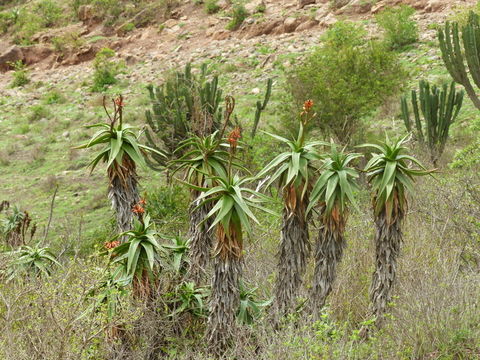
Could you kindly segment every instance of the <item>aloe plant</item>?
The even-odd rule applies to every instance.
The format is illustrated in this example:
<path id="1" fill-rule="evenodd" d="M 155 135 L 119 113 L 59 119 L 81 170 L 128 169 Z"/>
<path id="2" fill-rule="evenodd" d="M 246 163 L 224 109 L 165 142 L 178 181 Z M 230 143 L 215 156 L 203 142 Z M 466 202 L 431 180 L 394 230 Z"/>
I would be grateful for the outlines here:
<path id="1" fill-rule="evenodd" d="M 19 248 L 8 253 L 9 257 L 11 261 L 8 269 L 7 282 L 24 275 L 37 277 L 40 276 L 50 276 L 52 269 L 54 265 L 60 266 L 54 255 L 48 247 L 40 247 L 39 245 L 31 246 L 24 245 Z"/>
<path id="2" fill-rule="evenodd" d="M 280 246 L 278 261 L 278 274 L 275 287 L 276 297 L 276 305 L 280 313 L 284 314 L 293 308 L 297 295 L 302 283 L 302 278 L 305 272 L 310 249 L 307 209 L 310 193 L 315 177 L 315 162 L 321 158 L 315 147 L 326 144 L 320 141 L 305 142 L 305 128 L 309 120 L 313 118 L 312 108 L 313 102 L 306 100 L 302 114 L 297 139 L 290 140 L 273 134 L 266 133 L 287 146 L 290 149 L 278 155 L 260 171 L 257 177 L 261 178 L 271 174 L 270 179 L 264 188 L 268 188 L 277 181 L 279 191 L 282 195 L 284 204 Z"/>
<path id="3" fill-rule="evenodd" d="M 138 298 L 146 300 L 151 296 L 153 287 L 158 269 L 158 264 L 161 248 L 157 240 L 158 234 L 155 229 L 154 223 L 150 221 L 150 216 L 147 214 L 142 216 L 137 220 L 133 229 L 119 234 L 113 238 L 113 241 L 120 239 L 127 239 L 121 244 L 113 248 L 111 255 L 112 263 L 121 265 L 122 272 L 119 276 L 119 280 L 125 283 L 133 283 L 133 294 Z M 137 211 L 144 208 L 137 207 Z M 144 214 L 141 210 L 139 214 Z"/>
<path id="4" fill-rule="evenodd" d="M 101 145 L 105 146 L 99 151 L 89 165 L 92 172 L 100 162 L 106 163 L 109 182 L 108 196 L 112 203 L 112 207 L 116 210 L 117 224 L 119 231 L 124 232 L 130 229 L 133 217 L 132 208 L 140 200 L 138 189 L 138 176 L 136 171 L 137 165 L 145 165 L 145 155 L 148 153 L 153 153 L 157 156 L 166 157 L 162 152 L 139 143 L 140 134 L 136 134 L 133 127 L 123 123 L 123 110 L 124 106 L 123 97 L 121 95 L 113 101 L 114 112 L 112 116 L 108 113 L 104 97 L 104 107 L 109 120 L 105 123 L 100 123 L 87 126 L 87 128 L 99 128 L 98 132 L 94 134 L 90 141 L 75 148 L 82 149 Z"/>
<path id="5" fill-rule="evenodd" d="M 386 142 L 379 144 L 367 144 L 361 146 L 374 148 L 377 152 L 373 153 L 365 168 L 367 175 L 372 186 L 374 216 L 376 228 L 375 241 L 376 252 L 375 263 L 375 268 L 370 289 L 371 309 L 373 314 L 376 318 L 376 324 L 381 327 L 388 304 L 392 298 L 392 290 L 395 282 L 397 263 L 403 236 L 402 231 L 402 224 L 407 212 L 407 194 L 414 192 L 413 182 L 415 177 L 431 174 L 433 170 L 428 170 L 416 159 L 408 154 L 408 149 L 405 145 L 407 137 L 392 142 L 387 138 Z"/>
<path id="6" fill-rule="evenodd" d="M 312 290 L 312 303 L 318 315 L 332 289 L 336 276 L 336 267 L 341 260 L 346 243 L 344 234 L 350 205 L 355 205 L 354 191 L 358 188 L 356 181 L 358 173 L 350 164 L 362 154 L 346 153 L 337 150 L 336 145 L 332 143 L 330 153 L 322 160 L 321 173 L 311 192 L 309 205 L 307 209 L 307 213 L 318 204 L 320 208 L 320 227 L 317 240 L 315 254 L 315 267 Z"/>

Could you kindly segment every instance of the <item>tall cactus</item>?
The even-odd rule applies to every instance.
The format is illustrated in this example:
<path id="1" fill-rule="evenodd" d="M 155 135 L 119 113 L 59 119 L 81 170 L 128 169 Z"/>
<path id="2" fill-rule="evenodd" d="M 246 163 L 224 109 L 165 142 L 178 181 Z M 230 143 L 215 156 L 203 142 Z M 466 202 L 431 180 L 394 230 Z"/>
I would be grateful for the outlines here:
<path id="1" fill-rule="evenodd" d="M 265 95 L 263 102 L 259 101 L 257 101 L 256 105 L 256 109 L 254 121 L 251 133 L 251 137 L 253 138 L 255 137 L 259 122 L 260 121 L 261 113 L 265 110 L 270 98 L 271 94 L 272 86 L 273 82 L 272 79 L 268 79 L 267 82 L 267 87 Z"/>
<path id="2" fill-rule="evenodd" d="M 480 29 L 479 16 L 473 12 L 470 12 L 468 22 L 462 29 L 460 38 L 459 25 L 455 22 L 446 22 L 444 28 L 438 30 L 438 37 L 443 60 L 447 69 L 455 82 L 459 83 L 465 88 L 466 92 L 476 108 L 480 110 L 480 99 L 477 94 L 469 77 L 471 77 L 475 85 L 480 89 Z M 462 42 L 464 51 L 463 53 L 461 44 Z"/>
<path id="3" fill-rule="evenodd" d="M 160 148 L 169 155 L 166 159 L 153 154 L 147 160 L 148 166 L 157 171 L 162 171 L 168 163 L 179 155 L 175 151 L 179 143 L 189 137 L 192 133 L 198 135 L 208 135 L 218 129 L 222 119 L 222 112 L 220 105 L 222 98 L 222 92 L 218 87 L 218 76 L 213 77 L 210 81 L 206 81 L 207 66 L 203 66 L 199 77 L 192 74 L 191 64 L 187 64 L 183 72 L 176 71 L 161 86 L 155 87 L 149 84 L 147 87 L 152 105 L 152 109 L 146 111 L 146 121 L 149 126 L 146 130 L 146 136 L 149 146 L 156 149 Z"/>
<path id="4" fill-rule="evenodd" d="M 444 84 L 440 90 L 435 85 L 431 86 L 428 82 L 421 80 L 419 86 L 419 90 L 420 108 L 423 118 L 420 117 L 419 107 L 416 90 L 412 90 L 411 95 L 411 99 L 415 122 L 415 132 L 419 141 L 427 145 L 429 149 L 432 162 L 435 166 L 439 158 L 443 152 L 447 141 L 450 127 L 457 117 L 463 103 L 464 91 L 456 91 L 454 81 L 450 85 Z M 412 132 L 413 128 L 406 96 L 401 99 L 401 107 L 403 120 L 408 131 Z"/>

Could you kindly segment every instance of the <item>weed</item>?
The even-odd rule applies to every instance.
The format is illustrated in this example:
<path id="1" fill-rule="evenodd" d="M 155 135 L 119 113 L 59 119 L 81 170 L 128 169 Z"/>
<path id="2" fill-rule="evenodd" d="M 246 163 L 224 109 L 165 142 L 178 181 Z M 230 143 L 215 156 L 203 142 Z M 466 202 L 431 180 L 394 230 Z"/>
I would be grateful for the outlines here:
<path id="1" fill-rule="evenodd" d="M 248 14 L 247 10 L 245 8 L 242 4 L 238 3 L 237 3 L 233 5 L 230 15 L 232 18 L 228 24 L 227 25 L 227 30 L 233 31 L 238 29 L 242 24 L 245 19 L 247 18 Z"/>
<path id="2" fill-rule="evenodd" d="M 47 119 L 51 117 L 51 113 L 50 112 L 47 108 L 42 105 L 34 105 L 30 108 L 31 112 L 28 119 L 30 123 L 41 120 L 42 119 Z"/>
<path id="3" fill-rule="evenodd" d="M 9 64 L 14 68 L 13 79 L 11 86 L 12 88 L 19 87 L 21 87 L 29 83 L 30 81 L 26 67 L 26 65 L 20 60 L 17 61 Z"/>
<path id="4" fill-rule="evenodd" d="M 218 4 L 218 0 L 205 0 L 205 2 L 204 7 L 207 14 L 212 14 L 216 13 L 220 10 L 220 6 Z"/>

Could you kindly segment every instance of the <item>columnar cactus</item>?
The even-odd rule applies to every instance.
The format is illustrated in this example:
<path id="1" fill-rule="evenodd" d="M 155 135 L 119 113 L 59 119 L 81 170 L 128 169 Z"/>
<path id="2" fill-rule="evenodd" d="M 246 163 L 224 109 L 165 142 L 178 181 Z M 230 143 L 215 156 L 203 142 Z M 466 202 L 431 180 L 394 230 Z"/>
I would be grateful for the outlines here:
<path id="1" fill-rule="evenodd" d="M 267 88 L 263 102 L 259 101 L 257 101 L 256 106 L 256 110 L 254 122 L 252 129 L 251 136 L 252 138 L 255 137 L 262 111 L 264 111 L 265 110 L 270 98 L 271 94 L 272 86 L 273 82 L 272 79 L 268 79 L 267 82 Z"/>
<path id="2" fill-rule="evenodd" d="M 457 117 L 463 103 L 464 91 L 456 91 L 454 81 L 450 85 L 444 84 L 441 89 L 431 85 L 427 82 L 422 80 L 419 85 L 420 108 L 418 103 L 417 90 L 412 90 L 411 95 L 411 99 L 415 121 L 415 133 L 419 141 L 427 145 L 429 149 L 432 162 L 435 165 L 443 152 L 447 141 L 450 127 Z M 406 127 L 408 131 L 412 132 L 413 128 L 406 97 L 403 97 L 401 101 L 402 116 Z M 423 118 L 419 117 L 421 111 Z"/>
<path id="3" fill-rule="evenodd" d="M 462 29 L 460 39 L 459 25 L 455 22 L 446 22 L 444 28 L 438 30 L 438 37 L 443 60 L 447 69 L 452 77 L 454 81 L 462 85 L 475 106 L 480 110 L 480 99 L 477 95 L 472 83 L 470 77 L 475 85 L 480 89 L 480 44 L 478 43 L 480 39 L 480 31 L 479 16 L 472 11 L 469 16 L 468 22 Z M 463 52 L 461 44 L 463 44 Z"/>

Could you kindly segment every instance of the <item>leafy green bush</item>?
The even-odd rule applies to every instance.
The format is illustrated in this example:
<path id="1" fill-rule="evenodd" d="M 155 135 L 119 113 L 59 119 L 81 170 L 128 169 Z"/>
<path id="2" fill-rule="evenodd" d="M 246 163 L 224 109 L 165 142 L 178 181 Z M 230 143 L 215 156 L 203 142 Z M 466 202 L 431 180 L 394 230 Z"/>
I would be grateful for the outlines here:
<path id="1" fill-rule="evenodd" d="M 380 27 L 384 30 L 387 43 L 393 50 L 415 42 L 418 40 L 418 28 L 416 22 L 410 17 L 415 13 L 415 9 L 407 5 L 403 5 L 395 8 L 388 8 L 377 14 L 375 18 Z"/>
<path id="2" fill-rule="evenodd" d="M 38 15 L 42 22 L 42 27 L 52 27 L 59 24 L 63 13 L 63 9 L 57 5 L 57 3 L 52 0 L 43 0 L 36 4 L 34 8 L 34 13 Z"/>
<path id="3" fill-rule="evenodd" d="M 95 69 L 93 82 L 92 91 L 99 92 L 105 90 L 108 85 L 114 85 L 117 81 L 116 77 L 120 72 L 123 67 L 123 64 L 112 60 L 115 56 L 115 52 L 111 49 L 107 48 L 104 48 L 96 54 L 94 62 L 94 69 Z"/>
<path id="4" fill-rule="evenodd" d="M 345 22 L 338 22 L 325 35 L 322 46 L 317 49 L 307 58 L 303 64 L 295 68 L 288 76 L 288 88 L 295 103 L 289 106 L 297 110 L 306 99 L 312 98 L 317 115 L 312 124 L 320 129 L 324 134 L 336 137 L 338 141 L 344 144 L 352 141 L 352 136 L 361 132 L 361 124 L 360 119 L 374 110 L 389 96 L 398 91 L 405 75 L 400 65 L 396 54 L 388 50 L 382 42 L 374 40 L 370 41 L 365 38 L 365 30 L 361 26 Z M 287 127 L 291 125 L 292 119 L 287 119 L 283 125 Z"/>
<path id="5" fill-rule="evenodd" d="M 217 0 L 206 0 L 205 3 L 205 10 L 207 13 L 208 14 L 212 14 L 217 13 L 220 9 L 220 7 L 217 2 L 219 1 Z"/>
<path id="6" fill-rule="evenodd" d="M 41 30 L 44 26 L 43 20 L 36 13 L 32 12 L 23 9 L 18 11 L 18 17 L 15 24 L 12 28 L 13 37 L 13 41 L 17 44 L 24 45 L 30 45 L 33 43 L 32 38 L 37 32 Z"/>
<path id="7" fill-rule="evenodd" d="M 9 64 L 14 68 L 13 79 L 11 86 L 12 88 L 24 86 L 30 82 L 30 80 L 28 77 L 28 73 L 26 67 L 26 65 L 20 60 L 17 61 Z"/>
<path id="8" fill-rule="evenodd" d="M 226 28 L 231 31 L 237 30 L 242 24 L 248 15 L 248 13 L 243 4 L 242 4 L 237 3 L 233 5 L 230 15 L 232 18 L 229 23 L 228 23 Z"/>

